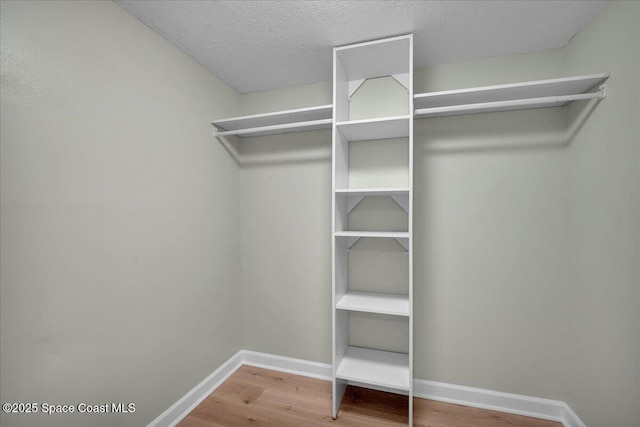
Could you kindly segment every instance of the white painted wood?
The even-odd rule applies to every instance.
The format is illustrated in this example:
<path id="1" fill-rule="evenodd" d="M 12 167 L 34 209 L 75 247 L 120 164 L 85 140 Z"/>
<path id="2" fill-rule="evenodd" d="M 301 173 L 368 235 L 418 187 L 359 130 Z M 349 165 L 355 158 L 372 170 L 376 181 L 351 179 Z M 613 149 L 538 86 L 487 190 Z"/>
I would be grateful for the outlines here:
<path id="1" fill-rule="evenodd" d="M 348 213 L 366 196 L 389 196 L 407 212 L 411 223 L 412 186 L 397 188 L 373 188 L 349 189 L 349 141 L 355 141 L 397 138 L 407 138 L 412 146 L 413 113 L 413 88 L 412 35 L 369 42 L 334 49 L 334 72 L 333 179 L 333 308 L 333 381 L 332 416 L 336 417 L 347 382 L 353 381 L 368 387 L 389 387 L 394 390 L 412 393 L 412 345 L 409 354 L 401 354 L 349 346 L 349 313 L 355 311 L 409 317 L 411 322 L 412 291 L 407 295 L 350 291 L 348 281 L 349 250 L 361 237 L 394 238 L 411 254 L 411 224 L 408 232 L 376 231 L 358 231 L 348 230 Z M 349 99 L 367 79 L 381 76 L 391 76 L 407 89 L 407 114 L 400 116 L 350 120 Z M 412 400 L 409 398 L 409 425 L 412 425 Z M 412 153 L 408 160 L 412 162 Z"/>
<path id="2" fill-rule="evenodd" d="M 491 112 L 533 108 L 539 108 L 563 106 L 575 100 L 586 99 L 603 96 L 596 94 L 585 95 L 590 90 L 608 80 L 609 74 L 588 75 L 517 83 L 418 94 L 414 95 L 414 108 L 416 112 L 416 117 L 436 117 L 484 112 Z"/>
<path id="3" fill-rule="evenodd" d="M 348 380 L 401 390 L 409 390 L 410 386 L 409 369 L 409 358 L 407 354 L 390 352 L 368 349 L 357 347 L 349 347 L 335 375 L 341 379 Z"/>
<path id="4" fill-rule="evenodd" d="M 336 303 L 336 308 L 343 310 L 403 316 L 409 316 L 409 299 L 408 295 L 391 294 L 355 291 L 349 291 Z"/>
<path id="5" fill-rule="evenodd" d="M 408 421 L 409 427 L 413 427 L 413 402 L 414 390 L 413 383 L 414 373 L 413 369 L 414 361 L 414 323 L 413 300 L 414 292 L 413 277 L 413 184 L 414 180 L 413 175 L 414 149 L 414 110 L 413 105 L 414 97 L 413 76 L 414 62 L 413 35 L 409 39 L 410 47 L 409 51 L 408 92 L 409 130 L 408 136 L 409 140 L 408 178 L 409 180 L 408 209 L 406 209 L 408 216 L 408 229 L 409 239 L 396 239 L 407 251 L 408 256 L 409 280 L 408 288 L 409 294 L 409 345 L 408 364 L 410 383 L 410 387 L 408 391 Z"/>
<path id="6" fill-rule="evenodd" d="M 600 99 L 604 98 L 604 92 L 598 92 L 596 93 L 556 96 L 551 97 L 522 99 L 482 103 L 420 109 L 415 110 L 415 117 L 421 118 L 436 117 L 482 113 L 508 111 L 527 109 L 555 107 L 560 107 L 565 105 L 569 102 L 577 100 Z"/>
<path id="7" fill-rule="evenodd" d="M 415 397 L 528 416 L 561 422 L 565 427 L 585 427 L 585 425 L 575 413 L 565 402 L 471 387 L 418 379 L 414 379 L 412 383 Z M 201 402 L 216 389 L 234 372 L 243 364 L 329 381 L 333 378 L 333 366 L 329 364 L 246 350 L 240 350 L 211 374 L 150 423 L 149 427 L 175 426 L 183 419 Z M 383 391 L 408 394 L 408 390 L 403 391 L 396 388 L 357 381 L 339 380 L 340 384 L 346 387 L 346 383 Z"/>
<path id="8" fill-rule="evenodd" d="M 471 387 L 425 380 L 415 378 L 414 383 L 415 397 L 479 408 L 561 422 L 566 427 L 585 427 L 584 424 L 565 402 L 554 400 L 515 394 Z"/>
<path id="9" fill-rule="evenodd" d="M 348 198 L 347 203 L 347 210 L 349 214 L 364 198 L 364 196 L 356 196 Z"/>
<path id="10" fill-rule="evenodd" d="M 331 381 L 331 365 L 319 362 L 311 361 L 289 357 L 247 350 L 241 350 L 241 360 L 243 365 L 251 366 L 283 372 L 327 381 Z"/>
<path id="11" fill-rule="evenodd" d="M 349 80 L 363 79 L 407 73 L 409 72 L 409 58 L 410 42 L 411 36 L 401 36 L 392 38 L 356 44 L 344 47 L 336 48 L 336 55 L 343 67 L 348 81 Z"/>
<path id="12" fill-rule="evenodd" d="M 370 140 L 405 137 L 409 136 L 410 119 L 410 115 L 405 116 L 387 117 L 382 118 L 368 119 L 340 122 L 336 123 L 336 126 L 345 138 L 349 141 Z"/>
<path id="13" fill-rule="evenodd" d="M 407 194 L 405 195 L 392 195 L 391 197 L 396 203 L 399 206 L 406 212 L 408 213 L 410 208 L 409 205 L 409 195 Z"/>
<path id="14" fill-rule="evenodd" d="M 336 237 L 356 237 L 363 238 L 361 237 L 384 238 L 390 238 L 409 239 L 409 232 L 403 232 L 375 231 L 336 231 L 335 234 Z"/>
<path id="15" fill-rule="evenodd" d="M 347 223 L 347 218 L 346 213 L 340 214 L 338 210 L 337 201 L 335 195 L 335 190 L 337 186 L 349 185 L 344 180 L 337 177 L 339 169 L 344 169 L 344 166 L 339 168 L 336 164 L 340 163 L 345 164 L 344 159 L 340 156 L 339 135 L 335 127 L 335 123 L 337 119 L 337 111 L 345 110 L 343 106 L 346 101 L 338 100 L 343 97 L 336 96 L 338 92 L 346 90 L 348 93 L 348 85 L 342 71 L 338 69 L 340 65 L 336 59 L 335 50 L 334 48 L 333 61 L 333 104 L 334 106 L 332 114 L 333 118 L 332 129 L 332 196 L 332 220 L 331 231 L 345 228 Z M 346 386 L 344 383 L 338 384 L 335 374 L 337 365 L 341 362 L 344 353 L 340 348 L 339 342 L 341 341 L 337 324 L 339 319 L 337 318 L 338 314 L 336 310 L 332 308 L 332 353 L 331 357 L 332 361 L 331 370 L 332 392 L 332 416 L 335 420 Z M 336 246 L 338 243 L 334 237 L 331 244 L 332 252 L 332 274 L 331 278 L 332 284 L 332 307 L 335 307 L 336 301 L 336 260 L 338 256 Z"/>
<path id="16" fill-rule="evenodd" d="M 350 100 L 353 95 L 360 87 L 366 80 L 367 79 L 358 79 L 356 80 L 352 80 L 348 82 L 349 88 L 348 96 L 349 100 Z"/>
<path id="17" fill-rule="evenodd" d="M 311 107 L 287 110 L 262 114 L 250 115 L 224 119 L 214 120 L 211 124 L 224 131 L 228 131 L 244 129 L 255 128 L 285 124 L 320 120 L 325 119 L 332 119 L 333 105 L 322 105 Z"/>
<path id="18" fill-rule="evenodd" d="M 350 189 L 335 189 L 336 194 L 340 195 L 353 196 L 364 196 L 362 197 L 371 196 L 400 196 L 409 194 L 409 187 L 397 187 L 395 188 L 372 188 Z"/>
<path id="19" fill-rule="evenodd" d="M 408 90 L 409 90 L 409 73 L 405 73 L 401 74 L 395 74 L 390 77 L 393 77 L 399 83 Z"/>

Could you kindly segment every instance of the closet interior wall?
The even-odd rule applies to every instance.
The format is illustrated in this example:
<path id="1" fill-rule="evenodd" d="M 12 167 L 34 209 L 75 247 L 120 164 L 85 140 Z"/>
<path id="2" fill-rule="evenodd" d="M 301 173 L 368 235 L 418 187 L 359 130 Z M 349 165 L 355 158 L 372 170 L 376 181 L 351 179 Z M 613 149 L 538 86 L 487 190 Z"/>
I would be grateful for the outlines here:
<path id="1" fill-rule="evenodd" d="M 59 404 L 135 402 L 134 414 L 0 414 L 1 426 L 83 426 L 146 425 L 242 348 L 240 273 L 240 168 L 220 144 L 212 142 L 210 117 L 238 115 L 240 94 L 113 2 L 1 1 L 0 6 L 2 58 L 0 188 L 1 203 L 0 274 L 0 393 L 2 401 Z"/>
<path id="2" fill-rule="evenodd" d="M 582 282 L 588 270 L 598 266 L 591 253 L 571 224 L 578 215 L 585 219 L 600 211 L 603 216 L 597 230 L 606 230 L 607 202 L 632 208 L 624 218 L 637 218 L 637 146 L 630 142 L 639 131 L 632 118 L 621 124 L 611 118 L 597 134 L 628 135 L 615 156 L 625 156 L 621 172 L 607 177 L 607 197 L 600 190 L 584 211 L 571 194 L 589 196 L 588 175 L 606 155 L 608 138 L 587 137 L 595 125 L 589 123 L 605 109 L 610 117 L 638 111 L 635 92 L 638 67 L 630 45 L 637 37 L 637 4 L 617 2 L 606 6 L 604 12 L 580 33 L 593 34 L 583 41 L 579 34 L 566 48 L 415 69 L 415 93 L 606 72 L 613 72 L 608 84 L 617 91 L 602 102 L 590 101 L 567 107 L 415 120 L 414 230 L 415 332 L 414 377 L 568 401 L 588 424 L 612 416 L 629 421 L 637 410 L 627 399 L 618 404 L 613 390 L 595 415 L 596 388 L 599 375 L 612 374 L 630 398 L 635 400 L 640 346 L 629 337 L 637 337 L 637 282 L 637 232 L 628 221 L 617 229 L 626 249 L 606 254 L 610 268 L 619 262 L 628 267 L 617 280 L 606 317 L 619 326 L 620 334 L 610 334 L 606 328 L 595 328 L 616 350 L 606 358 L 611 362 L 605 372 L 595 368 L 600 357 L 590 358 L 589 332 L 575 323 L 582 317 L 598 323 L 598 297 L 608 291 L 604 279 L 591 284 L 584 307 L 572 298 L 582 292 Z M 241 168 L 244 348 L 331 363 L 331 242 L 325 231 L 331 229 L 331 135 L 329 130 L 244 139 L 241 144 L 250 162 Z M 331 82 L 242 95 L 243 115 L 331 103 Z M 567 129 L 577 123 L 573 117 L 588 106 L 594 110 L 583 122 L 583 137 L 591 140 L 588 151 L 574 141 L 567 145 Z M 268 291 L 293 303 L 264 304 Z M 593 375 L 582 375 L 580 390 L 566 386 L 588 367 Z M 617 43 L 609 55 L 592 55 L 595 38 L 601 51 Z M 602 35 L 609 28 L 619 28 L 614 37 Z M 579 254 L 581 267 L 566 263 Z M 605 252 L 616 241 L 603 239 Z M 312 302 L 302 308 L 293 301 Z M 576 343 L 566 341 L 575 331 Z M 298 237 L 292 228 L 307 234 Z M 580 225 L 587 228 L 594 218 Z M 620 70 L 624 79 L 617 84 Z"/>

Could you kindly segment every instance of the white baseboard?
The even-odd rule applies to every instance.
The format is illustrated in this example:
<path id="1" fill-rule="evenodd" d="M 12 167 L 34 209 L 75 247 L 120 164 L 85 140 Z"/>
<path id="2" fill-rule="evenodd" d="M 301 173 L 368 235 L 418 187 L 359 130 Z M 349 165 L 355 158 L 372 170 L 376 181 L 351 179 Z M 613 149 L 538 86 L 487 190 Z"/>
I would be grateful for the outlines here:
<path id="1" fill-rule="evenodd" d="M 421 398 L 479 408 L 561 422 L 566 427 L 586 427 L 583 423 L 565 402 L 554 400 L 464 386 L 425 380 L 414 379 L 414 396 Z"/>
<path id="2" fill-rule="evenodd" d="M 565 402 L 483 389 L 425 380 L 415 379 L 413 383 L 415 397 L 527 416 L 560 422 L 566 427 L 587 427 Z M 247 365 L 324 380 L 330 381 L 332 376 L 332 366 L 328 364 L 245 350 L 241 350 L 148 425 L 148 427 L 156 427 L 175 426 L 242 365 Z"/>
<path id="3" fill-rule="evenodd" d="M 288 373 L 329 381 L 332 379 L 332 366 L 328 364 L 281 356 L 245 350 L 243 350 L 243 364 Z"/>
<path id="4" fill-rule="evenodd" d="M 214 391 L 236 371 L 242 364 L 242 355 L 243 351 L 241 350 L 229 359 L 211 374 L 192 389 L 170 407 L 151 422 L 147 427 L 156 427 L 175 426 L 204 400 L 210 394 Z"/>

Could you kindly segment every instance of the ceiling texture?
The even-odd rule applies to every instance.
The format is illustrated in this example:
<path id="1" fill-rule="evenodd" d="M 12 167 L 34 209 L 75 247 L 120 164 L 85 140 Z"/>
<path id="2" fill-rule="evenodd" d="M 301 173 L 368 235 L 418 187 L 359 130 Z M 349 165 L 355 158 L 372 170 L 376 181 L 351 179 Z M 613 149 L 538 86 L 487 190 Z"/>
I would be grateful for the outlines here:
<path id="1" fill-rule="evenodd" d="M 414 66 L 425 66 L 563 47 L 604 5 L 606 1 L 563 0 L 531 1 L 302 1 L 222 1 L 114 0 L 117 4 L 197 61 L 239 92 L 244 93 L 332 80 L 332 47 L 410 33 L 414 33 Z"/>

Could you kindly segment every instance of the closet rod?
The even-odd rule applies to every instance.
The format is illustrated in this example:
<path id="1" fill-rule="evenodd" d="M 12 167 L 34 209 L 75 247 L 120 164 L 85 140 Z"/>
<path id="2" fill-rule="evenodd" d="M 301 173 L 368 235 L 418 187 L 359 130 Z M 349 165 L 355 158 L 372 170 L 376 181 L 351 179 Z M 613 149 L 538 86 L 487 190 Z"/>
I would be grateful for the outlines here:
<path id="1" fill-rule="evenodd" d="M 468 104 L 440 107 L 424 108 L 415 110 L 415 115 L 427 115 L 439 113 L 467 111 L 489 111 L 495 108 L 524 107 L 533 107 L 541 105 L 556 104 L 562 104 L 574 101 L 592 99 L 596 98 L 601 99 L 605 98 L 604 84 L 597 92 L 580 94 L 555 96 L 501 101 L 497 101 L 481 103 Z"/>

